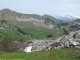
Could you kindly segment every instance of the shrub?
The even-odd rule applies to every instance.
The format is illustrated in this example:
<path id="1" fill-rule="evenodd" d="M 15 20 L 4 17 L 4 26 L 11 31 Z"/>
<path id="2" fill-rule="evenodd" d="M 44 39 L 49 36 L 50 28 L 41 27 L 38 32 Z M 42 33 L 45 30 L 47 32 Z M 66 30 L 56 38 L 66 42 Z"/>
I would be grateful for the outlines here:
<path id="1" fill-rule="evenodd" d="M 52 37 L 52 35 L 47 35 L 47 39 L 48 38 Z"/>
<path id="2" fill-rule="evenodd" d="M 3 32 L 3 35 L 1 40 L 1 44 L 3 48 L 4 51 L 11 51 L 12 49 L 12 43 L 15 39 L 15 37 L 14 33 L 10 30 L 7 30 Z M 14 44 L 13 45 L 14 47 Z"/>
<path id="3" fill-rule="evenodd" d="M 3 32 L 2 41 L 9 42 L 11 42 L 15 40 L 15 36 L 13 32 L 10 30 L 5 31 Z"/>
<path id="4" fill-rule="evenodd" d="M 20 39 L 19 42 L 24 42 L 24 40 L 22 39 Z"/>

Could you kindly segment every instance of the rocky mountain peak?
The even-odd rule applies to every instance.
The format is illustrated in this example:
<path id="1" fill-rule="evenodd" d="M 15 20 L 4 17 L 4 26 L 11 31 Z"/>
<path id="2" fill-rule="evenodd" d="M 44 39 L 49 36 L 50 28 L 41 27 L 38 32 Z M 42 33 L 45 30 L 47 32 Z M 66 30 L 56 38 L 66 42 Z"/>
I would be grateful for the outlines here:
<path id="1" fill-rule="evenodd" d="M 8 8 L 4 8 L 3 11 L 12 11 Z"/>
<path id="2" fill-rule="evenodd" d="M 12 13 L 13 11 L 7 8 L 6 8 L 2 10 L 1 9 L 1 13 Z"/>

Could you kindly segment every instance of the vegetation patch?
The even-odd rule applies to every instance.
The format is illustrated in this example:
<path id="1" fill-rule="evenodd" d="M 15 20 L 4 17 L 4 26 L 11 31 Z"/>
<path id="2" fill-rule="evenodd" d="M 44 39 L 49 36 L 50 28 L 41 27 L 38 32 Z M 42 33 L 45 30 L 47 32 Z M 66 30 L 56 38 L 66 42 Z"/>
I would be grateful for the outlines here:
<path id="1" fill-rule="evenodd" d="M 7 59 L 11 59 L 15 60 L 13 59 L 26 60 L 80 60 L 80 50 L 72 48 L 68 48 L 70 49 L 63 49 L 57 50 L 43 51 L 33 52 L 29 53 L 19 52 L 0 52 L 0 59 L 4 59 L 9 60 Z"/>

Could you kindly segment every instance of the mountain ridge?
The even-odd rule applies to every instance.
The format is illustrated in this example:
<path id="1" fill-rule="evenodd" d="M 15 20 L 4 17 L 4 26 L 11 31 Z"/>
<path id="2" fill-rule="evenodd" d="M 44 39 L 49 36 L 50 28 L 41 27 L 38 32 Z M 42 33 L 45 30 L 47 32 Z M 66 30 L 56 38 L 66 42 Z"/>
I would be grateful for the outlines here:
<path id="1" fill-rule="evenodd" d="M 41 15 L 35 14 L 25 14 L 16 12 L 9 9 L 4 9 L 0 11 L 0 15 L 1 13 L 0 18 L 2 20 L 9 20 L 22 21 L 33 21 L 33 24 L 36 26 L 40 26 L 40 25 L 44 27 L 49 27 L 51 30 L 54 26 L 55 25 L 62 23 L 61 22 L 55 18 L 51 16 L 47 15 L 39 16 Z M 47 16 L 47 17 L 46 18 L 46 16 Z M 46 23 L 46 24 L 45 25 L 45 23 Z"/>
<path id="2" fill-rule="evenodd" d="M 4 9 L 0 11 L 0 15 L 1 13 L 0 18 L 0 27 L 6 29 L 7 30 L 8 29 L 12 30 L 15 34 L 15 35 L 19 37 L 19 39 L 24 39 L 24 38 L 28 40 L 32 34 L 33 36 L 33 38 L 35 39 L 39 38 L 37 39 L 42 38 L 47 38 L 47 35 L 51 35 L 55 38 L 58 37 L 63 34 L 64 31 L 59 27 L 59 25 L 61 22 L 55 18 L 51 16 L 47 15 L 47 17 L 41 16 L 37 14 L 26 14 L 18 13 L 14 11 L 8 9 Z M 56 32 L 59 32 L 59 30 L 62 32 L 58 33 Z M 57 35 L 58 34 L 60 35 Z"/>
<path id="3" fill-rule="evenodd" d="M 80 15 L 52 15 L 57 19 L 62 20 L 66 22 L 71 22 L 77 19 L 80 19 Z"/>

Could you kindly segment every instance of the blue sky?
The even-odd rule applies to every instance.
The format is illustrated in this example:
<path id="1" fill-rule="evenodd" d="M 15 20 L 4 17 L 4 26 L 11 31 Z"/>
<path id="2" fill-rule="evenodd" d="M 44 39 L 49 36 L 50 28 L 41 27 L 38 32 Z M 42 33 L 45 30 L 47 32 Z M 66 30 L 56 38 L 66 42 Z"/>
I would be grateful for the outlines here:
<path id="1" fill-rule="evenodd" d="M 28 14 L 26 13 L 31 14 L 37 14 L 42 15 L 46 14 L 53 15 L 65 15 L 63 14 L 68 15 L 78 15 L 76 14 L 80 15 L 80 0 L 0 0 L 0 10 L 5 9 L 3 8 L 8 8 L 14 11 L 21 12 L 21 13 L 25 13 Z"/>

